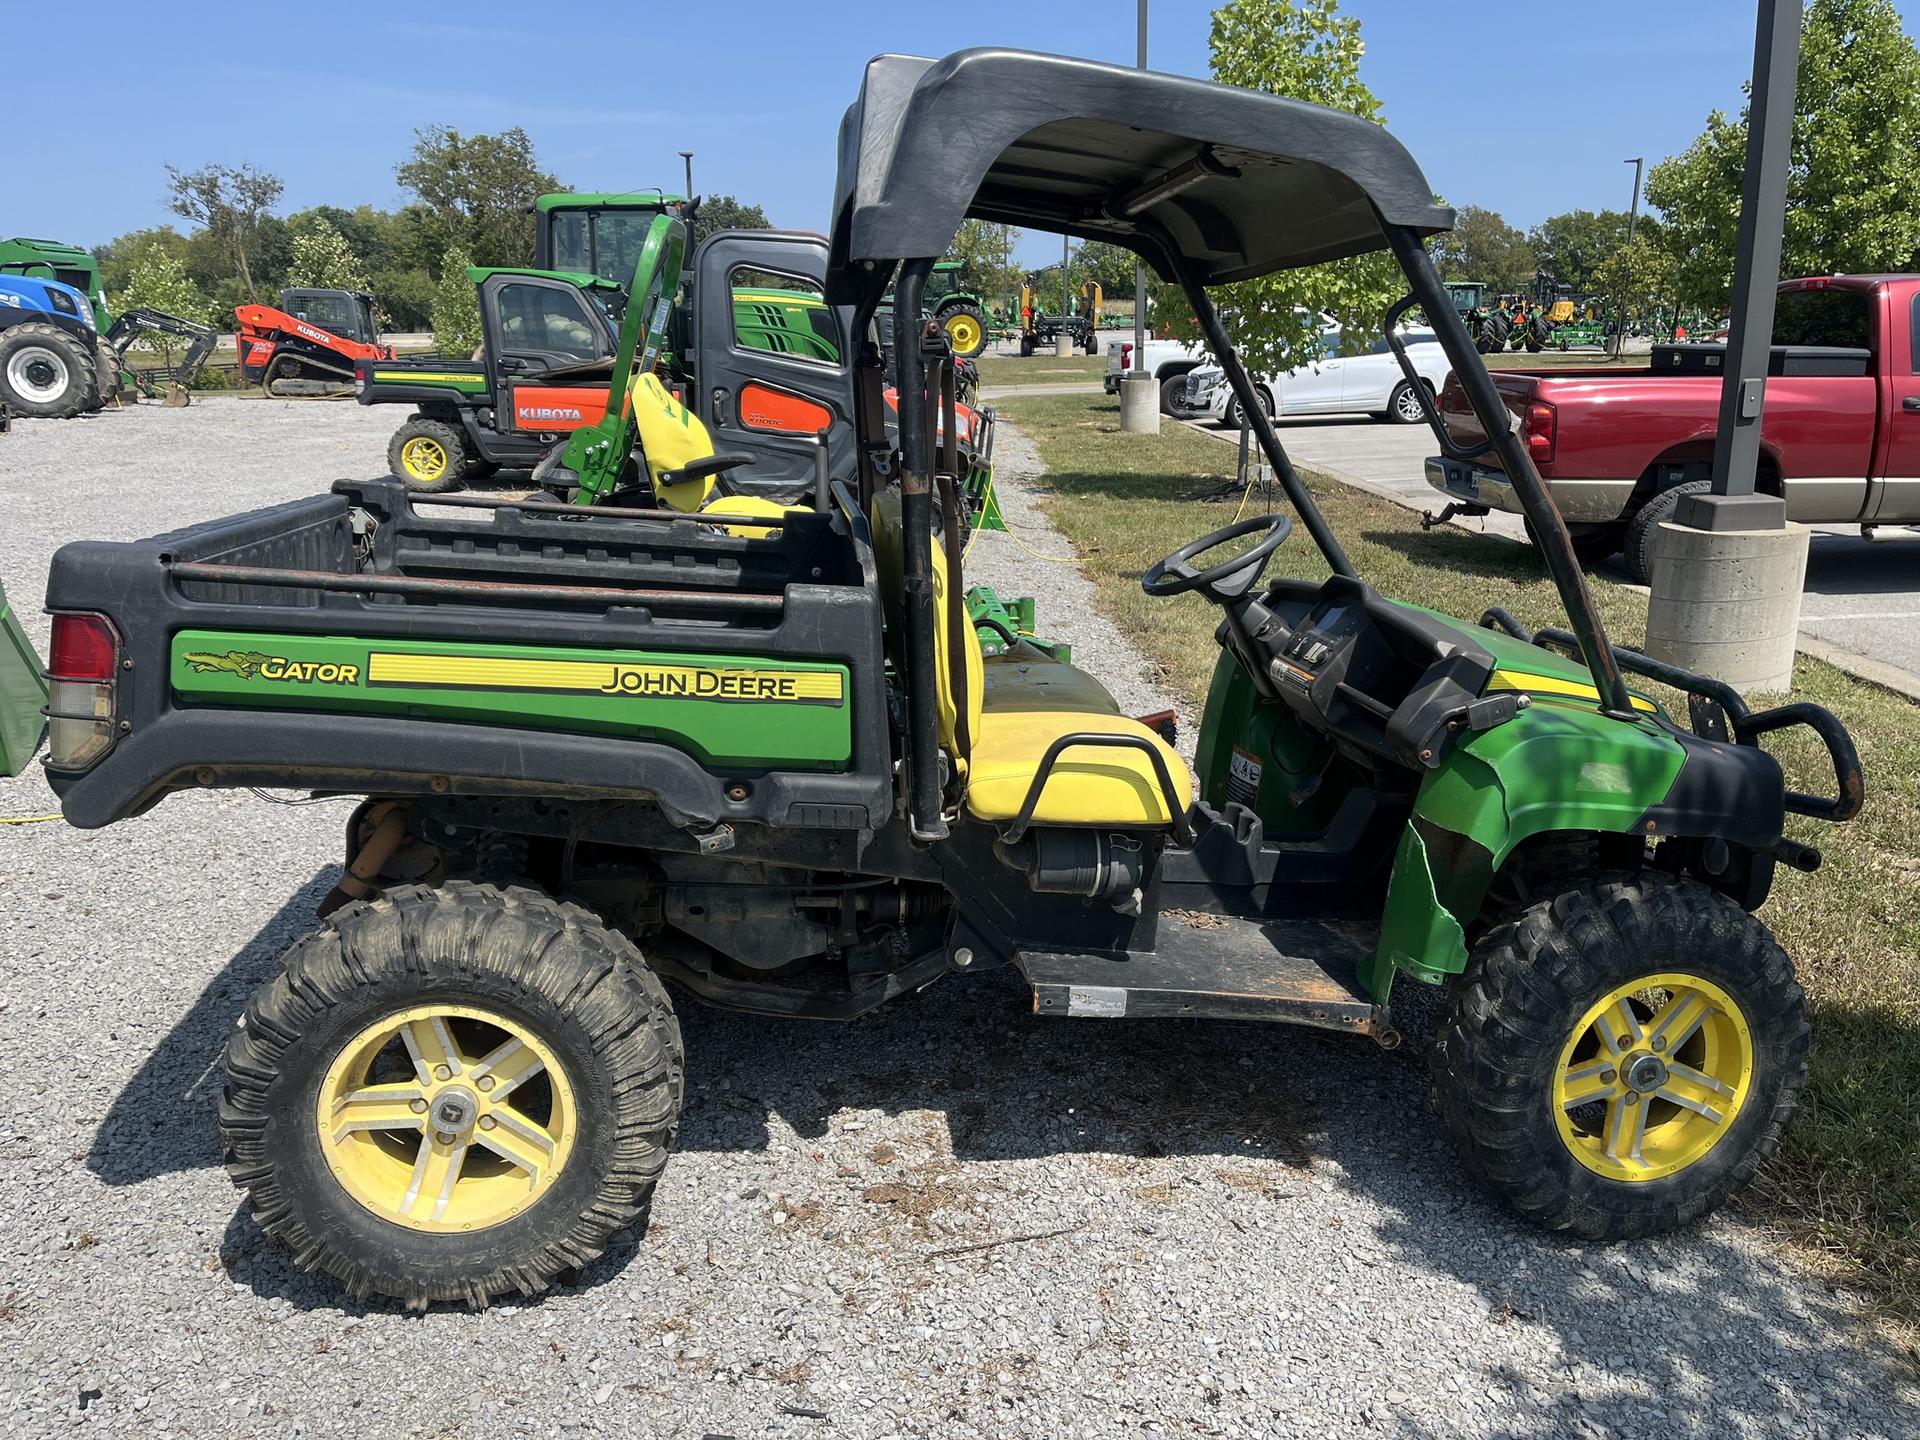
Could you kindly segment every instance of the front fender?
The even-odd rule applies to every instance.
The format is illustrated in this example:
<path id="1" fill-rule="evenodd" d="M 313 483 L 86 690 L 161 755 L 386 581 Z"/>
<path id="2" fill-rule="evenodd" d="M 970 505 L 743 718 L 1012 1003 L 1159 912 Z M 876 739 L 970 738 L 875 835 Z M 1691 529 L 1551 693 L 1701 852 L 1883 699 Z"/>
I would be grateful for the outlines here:
<path id="1" fill-rule="evenodd" d="M 1626 834 L 1648 828 L 1650 814 L 1671 796 L 1688 752 L 1678 735 L 1653 718 L 1628 723 L 1603 716 L 1589 704 L 1541 699 L 1507 723 L 1459 742 L 1424 780 L 1396 854 L 1376 954 L 1363 979 L 1374 1001 L 1383 1003 L 1395 969 L 1434 983 L 1465 968 L 1468 928 L 1478 915 L 1494 877 L 1517 846 L 1532 836 L 1550 832 Z"/>

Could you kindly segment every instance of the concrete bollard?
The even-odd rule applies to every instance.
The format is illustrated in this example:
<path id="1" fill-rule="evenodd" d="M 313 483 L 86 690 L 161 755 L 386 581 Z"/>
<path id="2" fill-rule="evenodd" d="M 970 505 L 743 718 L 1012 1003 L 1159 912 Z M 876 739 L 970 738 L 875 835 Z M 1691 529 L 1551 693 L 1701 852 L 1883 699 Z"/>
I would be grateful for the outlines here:
<path id="1" fill-rule="evenodd" d="M 1123 377 L 1120 387 L 1121 399 L 1122 428 L 1124 432 L 1159 434 L 1161 416 L 1158 384 L 1151 375 L 1130 374 Z"/>
<path id="2" fill-rule="evenodd" d="M 1743 691 L 1786 691 L 1791 685 L 1810 532 L 1798 524 L 1770 530 L 1706 531 L 1668 522 L 1661 524 L 1654 540 L 1646 650 L 1653 656 L 1724 681 Z"/>
<path id="3" fill-rule="evenodd" d="M 1055 353 L 1058 358 L 1071 358 L 1074 353 L 1074 343 L 1072 337 L 1069 333 L 1062 331 L 1057 336 L 1055 348 Z"/>

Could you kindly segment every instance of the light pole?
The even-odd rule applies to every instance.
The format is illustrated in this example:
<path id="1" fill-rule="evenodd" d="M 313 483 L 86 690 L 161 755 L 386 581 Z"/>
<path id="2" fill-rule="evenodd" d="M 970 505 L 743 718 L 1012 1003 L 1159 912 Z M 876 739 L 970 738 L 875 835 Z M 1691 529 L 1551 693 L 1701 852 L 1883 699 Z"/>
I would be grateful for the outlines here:
<path id="1" fill-rule="evenodd" d="M 1069 272 L 1071 239 L 1063 234 L 1062 238 L 1063 246 L 1061 277 L 1062 294 L 1060 314 L 1060 327 L 1056 340 L 1056 357 L 1069 357 L 1072 353 L 1073 337 L 1068 322 L 1071 310 Z"/>
<path id="2" fill-rule="evenodd" d="M 1627 239 L 1629 244 L 1633 241 L 1637 220 L 1637 213 L 1641 190 L 1644 157 L 1635 157 L 1621 162 L 1625 164 L 1632 164 L 1635 168 L 1635 173 Z"/>
<path id="3" fill-rule="evenodd" d="M 692 161 L 694 152 L 690 150 L 683 150 L 678 152 L 684 163 L 685 181 L 684 198 L 689 202 L 693 199 L 692 176 Z"/>
<path id="4" fill-rule="evenodd" d="M 1621 162 L 1635 166 L 1635 175 L 1626 244 L 1632 245 L 1636 228 L 1644 157 L 1635 157 Z M 1615 333 L 1611 349 L 1611 358 L 1618 361 L 1624 353 L 1624 347 L 1626 327 L 1624 313 L 1623 297 L 1617 291 L 1614 299 Z"/>
<path id="5" fill-rule="evenodd" d="M 1141 433 L 1158 433 L 1160 418 L 1157 387 L 1151 376 L 1142 370 L 1146 332 L 1146 273 L 1144 262 L 1136 260 L 1134 331 L 1131 368 L 1123 373 L 1121 388 L 1122 431 Z M 1148 58 L 1148 0 L 1137 0 L 1137 69 L 1146 70 Z"/>

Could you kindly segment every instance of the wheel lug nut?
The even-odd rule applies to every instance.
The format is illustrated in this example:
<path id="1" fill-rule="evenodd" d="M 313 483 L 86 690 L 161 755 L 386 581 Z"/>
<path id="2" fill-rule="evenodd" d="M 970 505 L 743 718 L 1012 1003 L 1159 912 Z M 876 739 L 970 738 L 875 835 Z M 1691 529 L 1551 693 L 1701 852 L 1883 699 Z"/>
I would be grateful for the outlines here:
<path id="1" fill-rule="evenodd" d="M 1663 1052 L 1667 1047 L 1667 1039 L 1663 1036 L 1656 1036 L 1651 1043 L 1651 1048 L 1657 1052 Z"/>
<path id="2" fill-rule="evenodd" d="M 1628 1091 L 1624 1097 L 1626 1102 L 1630 1105 L 1638 1103 L 1640 1096 L 1637 1092 L 1632 1091 Z"/>
<path id="3" fill-rule="evenodd" d="M 478 1088 L 482 1091 L 489 1091 L 494 1088 L 496 1081 L 492 1076 L 480 1076 L 476 1082 Z"/>
<path id="4" fill-rule="evenodd" d="M 436 1136 L 437 1142 L 443 1146 L 452 1146 L 455 1142 L 456 1136 L 447 1132 L 439 1132 Z"/>
<path id="5" fill-rule="evenodd" d="M 449 1080 L 452 1074 L 451 1067 L 443 1064 L 435 1067 L 434 1074 L 437 1079 L 443 1081 Z"/>
<path id="6" fill-rule="evenodd" d="M 427 1102 L 422 1098 L 415 1098 L 410 1103 L 410 1109 L 415 1113 L 424 1113 L 428 1108 Z"/>
<path id="7" fill-rule="evenodd" d="M 1601 1073 L 1600 1078 L 1602 1083 L 1611 1085 L 1616 1082 L 1618 1078 L 1618 1071 L 1610 1068 Z"/>
<path id="8" fill-rule="evenodd" d="M 491 1115 L 485 1115 L 480 1118 L 478 1122 L 480 1128 L 484 1130 L 490 1130 L 494 1129 L 497 1123 L 495 1117 Z"/>

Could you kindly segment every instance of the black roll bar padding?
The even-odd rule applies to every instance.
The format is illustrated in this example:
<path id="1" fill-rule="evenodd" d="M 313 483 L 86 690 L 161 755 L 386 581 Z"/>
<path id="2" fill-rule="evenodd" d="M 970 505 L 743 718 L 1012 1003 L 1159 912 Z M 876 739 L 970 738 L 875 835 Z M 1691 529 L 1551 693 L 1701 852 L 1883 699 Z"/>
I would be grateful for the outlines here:
<path id="1" fill-rule="evenodd" d="M 957 380 L 955 363 L 949 353 L 940 364 L 940 422 L 944 429 L 944 437 L 939 444 L 940 468 L 950 475 L 958 477 L 959 447 L 957 417 Z"/>
<path id="2" fill-rule="evenodd" d="M 1628 692 L 1564 522 L 1512 424 L 1511 415 L 1469 337 L 1419 235 L 1405 227 L 1383 222 L 1384 233 L 1409 283 L 1411 297 L 1420 304 L 1452 364 L 1454 374 L 1484 430 L 1531 527 L 1535 543 L 1571 621 L 1584 660 L 1595 681 L 1602 712 L 1617 719 L 1635 719 Z"/>
<path id="3" fill-rule="evenodd" d="M 941 793 L 934 642 L 931 509 L 933 460 L 920 317 L 924 288 L 935 259 L 926 257 L 904 261 L 896 287 L 893 314 L 898 380 L 903 566 L 904 651 L 907 662 L 907 761 L 909 834 L 916 840 L 931 841 L 947 836 Z"/>
<path id="4" fill-rule="evenodd" d="M 1017 843 L 1031 826 L 1034 812 L 1060 755 L 1070 748 L 1087 747 L 1127 748 L 1141 750 L 1148 755 L 1167 806 L 1176 838 L 1184 845 L 1193 845 L 1194 835 L 1187 813 L 1190 802 L 1179 795 L 1163 756 L 1150 740 L 1137 735 L 1085 732 L 1073 732 L 1056 738 L 1045 752 L 1017 816 L 1002 837 L 1007 844 Z"/>
<path id="5" fill-rule="evenodd" d="M 1348 578 L 1358 579 L 1356 570 L 1283 449 L 1271 419 L 1267 416 L 1197 271 L 1182 255 L 1177 264 L 1177 276 L 1200 324 L 1205 337 L 1275 473 L 1287 495 L 1333 572 Z M 1169 252 L 1179 256 L 1178 245 L 1169 241 Z"/>
<path id="6" fill-rule="evenodd" d="M 1842 722 L 1823 706 L 1797 701 L 1755 714 L 1735 686 L 1627 648 L 1614 647 L 1614 654 L 1621 668 L 1717 703 L 1727 715 L 1736 743 L 1756 747 L 1760 736 L 1802 723 L 1815 731 L 1825 745 L 1835 770 L 1836 796 L 1829 799 L 1791 790 L 1785 794 L 1785 809 L 1794 813 L 1841 823 L 1858 814 L 1864 803 L 1864 775 L 1856 746 Z M 1502 607 L 1490 607 L 1481 618 L 1480 625 L 1499 628 L 1527 643 L 1578 650 L 1578 637 L 1568 630 L 1550 626 L 1533 633 Z"/>
<path id="7" fill-rule="evenodd" d="M 1457 461 L 1467 462 L 1489 453 L 1494 446 L 1490 435 L 1473 447 L 1463 447 L 1453 439 L 1438 411 L 1436 401 L 1428 395 L 1426 386 L 1407 353 L 1404 342 L 1397 333 L 1397 326 L 1402 317 L 1421 302 L 1410 292 L 1388 309 L 1384 323 L 1385 340 L 1406 380 L 1414 389 L 1424 418 L 1445 455 Z"/>

